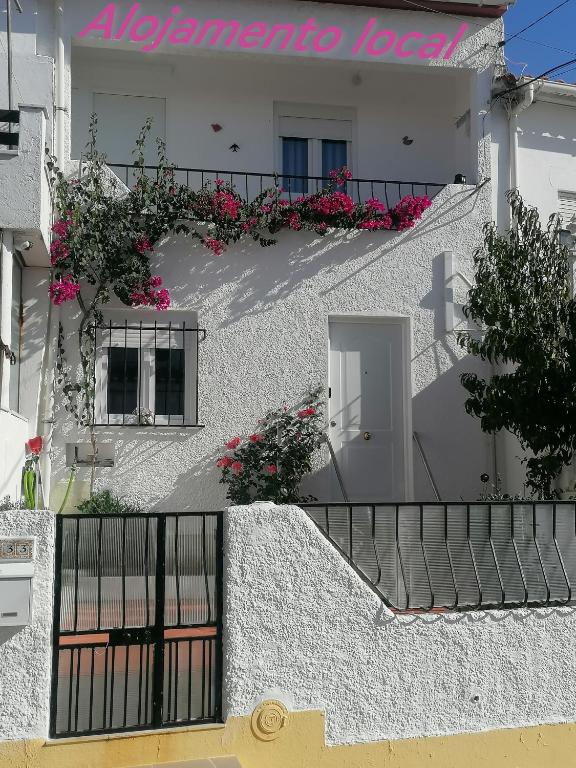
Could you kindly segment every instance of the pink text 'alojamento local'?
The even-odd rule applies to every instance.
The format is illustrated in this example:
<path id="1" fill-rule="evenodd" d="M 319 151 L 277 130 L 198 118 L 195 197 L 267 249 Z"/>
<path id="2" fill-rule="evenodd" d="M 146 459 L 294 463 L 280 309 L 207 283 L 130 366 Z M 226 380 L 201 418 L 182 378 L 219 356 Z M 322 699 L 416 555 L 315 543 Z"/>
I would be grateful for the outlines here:
<path id="1" fill-rule="evenodd" d="M 142 45 L 141 51 L 154 51 L 163 42 L 175 46 L 217 47 L 279 51 L 324 54 L 336 49 L 345 42 L 346 32 L 339 26 L 320 27 L 312 17 L 302 24 L 277 24 L 255 20 L 244 25 L 237 20 L 209 19 L 204 21 L 182 16 L 182 7 L 174 6 L 167 18 L 142 14 L 140 3 L 134 3 L 127 14 L 117 16 L 116 3 L 109 3 L 80 33 L 81 38 L 93 33 L 100 33 L 103 39 L 126 40 Z M 426 35 L 415 30 L 401 35 L 388 28 L 380 30 L 377 18 L 371 18 L 352 46 L 351 54 L 355 56 L 364 54 L 375 58 L 390 54 L 401 59 L 416 57 L 423 60 L 450 59 L 467 31 L 468 25 L 463 23 L 453 38 L 443 33 Z"/>

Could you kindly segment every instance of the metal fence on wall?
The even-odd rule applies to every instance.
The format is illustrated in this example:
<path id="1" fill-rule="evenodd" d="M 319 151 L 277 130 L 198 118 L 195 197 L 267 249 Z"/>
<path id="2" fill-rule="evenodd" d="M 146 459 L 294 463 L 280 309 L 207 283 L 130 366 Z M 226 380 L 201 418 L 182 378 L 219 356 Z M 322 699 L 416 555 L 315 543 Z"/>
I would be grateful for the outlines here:
<path id="1" fill-rule="evenodd" d="M 51 713 L 51 737 L 63 737 L 221 721 L 222 513 L 184 513 L 117 516 L 74 515 L 57 518 L 53 675 Z"/>
<path id="2" fill-rule="evenodd" d="M 576 512 L 574 503 L 495 503 L 361 504 L 311 504 L 304 507 L 320 528 L 348 561 L 392 609 L 402 611 L 466 610 L 531 606 L 568 605 L 576 598 Z"/>

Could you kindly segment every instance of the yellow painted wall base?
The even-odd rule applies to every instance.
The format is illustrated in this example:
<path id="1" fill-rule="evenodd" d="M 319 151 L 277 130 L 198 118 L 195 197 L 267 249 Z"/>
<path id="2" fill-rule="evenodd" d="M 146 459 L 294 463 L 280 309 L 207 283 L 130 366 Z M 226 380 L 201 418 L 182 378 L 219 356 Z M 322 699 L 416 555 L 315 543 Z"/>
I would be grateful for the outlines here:
<path id="1" fill-rule="evenodd" d="M 322 712 L 299 712 L 290 714 L 289 724 L 275 741 L 260 741 L 253 735 L 250 717 L 229 719 L 226 726 L 195 728 L 141 734 L 58 741 L 0 742 L 0 768 L 137 768 L 226 756 L 236 756 L 244 768 L 569 768 L 576 765 L 576 724 L 544 726 L 433 738 L 423 738 L 334 747 L 326 747 L 324 740 L 324 717 Z"/>

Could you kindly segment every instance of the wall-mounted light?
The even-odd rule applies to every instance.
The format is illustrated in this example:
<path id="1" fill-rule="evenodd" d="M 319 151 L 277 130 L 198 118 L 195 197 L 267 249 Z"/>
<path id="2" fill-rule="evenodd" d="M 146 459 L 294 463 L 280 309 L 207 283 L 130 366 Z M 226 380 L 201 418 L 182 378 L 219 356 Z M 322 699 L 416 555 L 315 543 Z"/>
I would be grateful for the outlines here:
<path id="1" fill-rule="evenodd" d="M 455 175 L 454 184 L 465 185 L 466 185 L 467 181 L 466 176 L 467 175 L 459 173 Z"/>

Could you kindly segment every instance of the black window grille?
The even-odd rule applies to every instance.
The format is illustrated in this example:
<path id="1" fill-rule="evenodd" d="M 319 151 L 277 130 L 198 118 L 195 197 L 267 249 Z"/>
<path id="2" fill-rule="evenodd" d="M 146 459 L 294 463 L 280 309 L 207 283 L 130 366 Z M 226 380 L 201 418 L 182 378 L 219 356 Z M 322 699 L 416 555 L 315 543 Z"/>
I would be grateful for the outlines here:
<path id="1" fill-rule="evenodd" d="M 95 360 L 94 378 L 96 387 L 93 416 L 94 426 L 199 426 L 198 385 L 199 357 L 199 345 L 206 335 L 205 330 L 187 326 L 186 322 L 162 324 L 129 323 L 110 323 L 94 326 Z"/>
<path id="2" fill-rule="evenodd" d="M 574 502 L 527 503 L 331 504 L 305 505 L 305 509 L 328 538 L 390 608 L 399 611 L 425 611 L 491 609 L 568 605 L 576 601 L 576 508 Z"/>
<path id="3" fill-rule="evenodd" d="M 20 118 L 20 112 L 17 110 L 10 110 L 0 109 L 0 146 L 10 150 L 17 150 L 19 146 L 20 136 L 19 130 Z"/>

